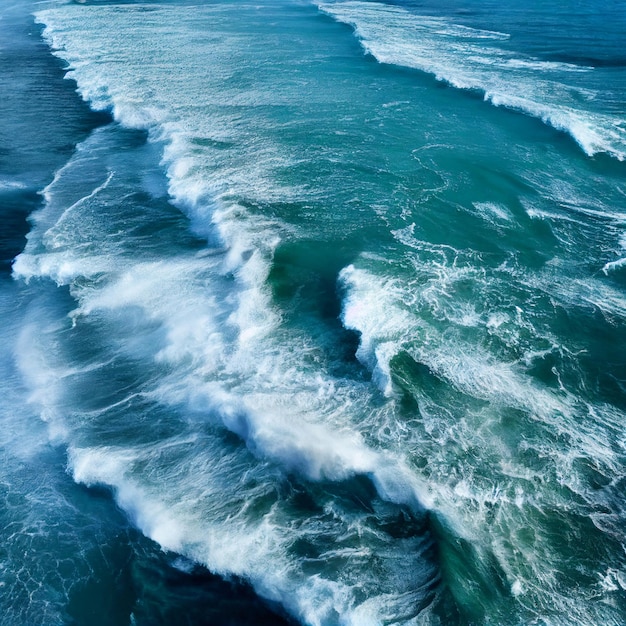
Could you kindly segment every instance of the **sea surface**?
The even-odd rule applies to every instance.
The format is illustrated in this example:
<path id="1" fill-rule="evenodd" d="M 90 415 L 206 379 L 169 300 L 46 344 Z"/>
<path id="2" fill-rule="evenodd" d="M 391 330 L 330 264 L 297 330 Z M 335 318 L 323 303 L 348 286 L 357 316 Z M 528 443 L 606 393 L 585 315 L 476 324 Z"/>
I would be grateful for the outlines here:
<path id="1" fill-rule="evenodd" d="M 622 0 L 264 0 L 60 1 L 0 0 L 0 622 L 5 626 L 419 626 L 626 625 L 626 2 Z"/>

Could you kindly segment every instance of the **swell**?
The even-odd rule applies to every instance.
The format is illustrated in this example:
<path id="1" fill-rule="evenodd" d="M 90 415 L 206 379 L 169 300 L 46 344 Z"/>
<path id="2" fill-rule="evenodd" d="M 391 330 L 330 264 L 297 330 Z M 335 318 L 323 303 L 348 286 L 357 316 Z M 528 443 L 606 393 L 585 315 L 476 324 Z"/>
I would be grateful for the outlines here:
<path id="1" fill-rule="evenodd" d="M 427 473 L 431 504 L 453 528 L 457 543 L 450 546 L 444 534 L 440 547 L 443 567 L 456 562 L 458 551 L 489 545 L 493 551 L 467 559 L 482 571 L 491 571 L 490 555 L 503 566 L 504 578 L 494 569 L 488 579 L 494 589 L 504 579 L 514 599 L 486 610 L 503 624 L 515 613 L 520 624 L 539 616 L 550 623 L 619 623 L 624 606 L 612 572 L 622 570 L 615 552 L 624 539 L 618 527 L 624 511 L 611 486 L 623 482 L 624 445 L 621 441 L 619 395 L 590 391 L 585 381 L 584 364 L 538 299 L 559 297 L 574 317 L 582 314 L 574 309 L 580 305 L 574 294 L 546 294 L 526 271 L 490 267 L 464 251 L 455 251 L 413 239 L 415 276 L 403 275 L 401 267 L 386 268 L 388 261 L 363 257 L 340 273 L 345 292 L 342 318 L 346 327 L 361 333 L 357 357 L 372 371 L 373 379 L 387 395 L 398 398 L 399 411 L 411 419 L 412 429 L 395 433 L 409 449 L 419 450 L 412 461 Z M 478 594 L 464 582 L 481 578 L 469 572 L 450 581 L 459 604 L 475 607 L 479 623 L 486 618 L 475 604 L 477 597 L 488 598 L 490 593 Z M 571 596 L 571 587 L 595 589 L 598 571 L 604 572 L 601 592 L 617 600 L 613 607 Z M 469 303 L 448 299 L 456 284 L 465 291 Z M 593 542 L 595 557 L 589 558 L 588 540 Z M 473 538 L 465 548 L 457 537 Z M 505 286 L 496 275 L 504 269 Z M 508 296 L 501 302 L 497 294 L 500 290 Z M 582 324 L 594 326 L 591 315 Z M 438 262 L 427 263 L 431 253 Z"/>

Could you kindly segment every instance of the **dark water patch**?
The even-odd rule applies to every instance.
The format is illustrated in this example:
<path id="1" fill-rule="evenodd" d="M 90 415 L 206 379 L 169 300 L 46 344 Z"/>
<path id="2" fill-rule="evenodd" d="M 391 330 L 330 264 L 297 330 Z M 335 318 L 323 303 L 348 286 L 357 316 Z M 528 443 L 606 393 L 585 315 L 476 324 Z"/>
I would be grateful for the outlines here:
<path id="1" fill-rule="evenodd" d="M 343 294 L 338 290 L 337 279 L 339 272 L 353 260 L 357 245 L 355 241 L 331 242 L 316 240 L 300 240 L 296 243 L 287 241 L 278 247 L 274 255 L 269 281 L 276 301 L 286 314 L 286 321 L 302 326 L 309 332 L 317 333 L 322 345 L 329 352 L 331 362 L 342 362 L 357 365 L 355 354 L 359 343 L 359 335 L 353 331 L 345 328 L 340 319 Z"/>
<path id="2" fill-rule="evenodd" d="M 587 397 L 594 397 L 612 404 L 622 409 L 626 409 L 626 398 L 624 394 L 624 385 L 626 381 L 626 366 L 624 362 L 622 346 L 626 344 L 626 328 L 621 317 L 602 310 L 599 306 L 589 302 L 581 302 L 555 306 L 554 313 L 554 325 L 560 334 L 569 338 L 570 344 L 580 350 L 575 357 L 567 355 L 566 367 L 558 368 L 561 374 L 560 381 L 575 393 Z"/>
<path id="3" fill-rule="evenodd" d="M 167 552 L 132 528 L 126 518 L 114 503 L 108 489 L 82 487 L 45 464 L 39 466 L 53 483 L 44 488 L 38 487 L 30 497 L 31 504 L 39 502 L 42 506 L 36 510 L 27 505 L 27 519 L 20 522 L 23 530 L 17 535 L 18 521 L 14 520 L 3 528 L 11 535 L 4 538 L 4 553 L 11 555 L 15 549 L 25 549 L 22 568 L 10 585 L 3 581 L 3 623 L 11 626 L 63 624 L 67 626 L 222 626 L 286 626 L 293 623 L 281 614 L 280 607 L 272 607 L 258 598 L 247 584 L 238 580 L 224 580 L 200 566 Z M 14 495 L 7 510 L 13 512 L 20 506 L 21 500 Z M 57 611 L 44 607 L 47 592 Z M 54 496 L 43 500 L 45 490 Z"/>
<path id="4" fill-rule="evenodd" d="M 187 561 L 173 554 L 164 552 L 144 538 L 135 549 L 131 574 L 137 597 L 133 610 L 133 624 L 139 626 L 294 626 L 294 622 L 284 615 L 279 606 L 271 606 L 257 597 L 248 585 L 238 579 L 226 580 L 214 575 L 205 568 Z"/>
<path id="5" fill-rule="evenodd" d="M 0 191 L 0 219 L 2 226 L 0 233 L 0 274 L 10 275 L 12 261 L 22 250 L 26 241 L 26 235 L 29 230 L 27 219 L 28 215 L 41 206 L 41 197 L 36 191 L 19 189 L 8 191 Z"/>
<path id="6" fill-rule="evenodd" d="M 276 296 L 280 301 L 292 300 L 298 296 L 305 300 L 308 306 L 317 309 L 321 317 L 331 319 L 337 318 L 341 310 L 341 304 L 336 297 L 336 279 L 340 270 L 354 260 L 356 246 L 347 242 L 342 245 L 330 245 L 326 242 L 317 240 L 300 240 L 296 243 L 286 242 L 276 249 L 270 279 Z"/>
<path id="7" fill-rule="evenodd" d="M 610 68 L 622 68 L 626 67 L 626 57 L 620 56 L 598 57 L 574 54 L 567 52 L 561 53 L 551 53 L 545 56 L 546 60 L 561 63 L 567 63 L 585 67 Z"/>
<path id="8" fill-rule="evenodd" d="M 367 598 L 365 586 L 377 585 L 376 572 L 380 572 L 382 585 L 383 573 L 390 567 L 403 572 L 407 580 L 414 580 L 415 587 L 406 586 L 404 579 L 401 584 L 410 598 L 410 615 L 417 615 L 426 610 L 447 614 L 454 609 L 453 600 L 442 585 L 439 571 L 440 559 L 438 543 L 433 533 L 430 514 L 425 510 L 417 510 L 381 499 L 377 491 L 372 476 L 358 474 L 341 481 L 323 481 L 316 483 L 303 483 L 292 475 L 289 480 L 289 504 L 296 519 L 312 521 L 316 532 L 303 533 L 292 548 L 305 570 L 314 575 L 322 562 L 324 571 L 333 572 L 333 576 L 339 574 L 344 582 L 363 587 L 363 599 Z M 339 539 L 332 529 L 337 519 L 353 520 Z M 374 574 L 373 580 L 359 580 L 359 569 L 364 567 Z"/>
<path id="9" fill-rule="evenodd" d="M 489 623 L 512 623 L 516 612 L 515 602 L 506 575 L 495 556 L 485 547 L 478 547 L 451 530 L 445 520 L 436 514 L 431 514 L 431 525 L 439 548 L 439 563 L 444 587 L 449 592 L 453 602 L 446 602 L 447 616 L 450 620 L 448 624 L 462 626 Z"/>
<path id="10" fill-rule="evenodd" d="M 0 602 L 3 623 L 11 626 L 98 623 L 116 625 L 127 624 L 132 602 L 124 573 L 130 558 L 129 544 L 132 534 L 128 524 L 109 497 L 76 485 L 63 470 L 63 453 L 57 449 L 43 448 L 36 454 L 20 460 L 9 453 L 4 454 L 0 494 L 4 505 L 0 514 L 3 566 L 0 576 L 2 591 Z M 94 593 L 90 600 L 90 605 L 102 610 L 108 621 L 73 620 L 73 599 L 83 585 L 90 586 Z M 17 440 L 14 447 L 23 448 L 25 442 Z"/>
<path id="11" fill-rule="evenodd" d="M 4 175 L 14 176 L 38 186 L 66 161 L 78 143 L 95 127 L 110 121 L 110 115 L 91 111 L 75 92 L 77 83 L 65 79 L 64 63 L 52 55 L 41 37 L 42 27 L 34 23 L 33 18 L 27 12 L 29 7 L 22 7 L 19 11 L 15 7 L 3 17 L 2 32 L 4 38 L 2 80 L 11 89 L 3 89 L 3 115 L 0 121 L 0 141 L 3 147 L 0 157 L 0 172 Z"/>
<path id="12" fill-rule="evenodd" d="M 498 42 L 530 53 L 541 54 L 543 58 L 586 65 L 590 61 L 598 63 L 594 67 L 603 67 L 607 63 L 624 61 L 623 51 L 619 48 L 620 38 L 626 23 L 626 12 L 622 2 L 608 2 L 599 11 L 594 4 L 584 2 L 574 3 L 568 1 L 552 3 L 549 7 L 545 5 L 504 4 L 495 0 L 484 0 L 478 4 L 469 0 L 387 0 L 391 3 L 405 8 L 417 14 L 424 15 L 451 17 L 460 24 L 474 28 L 492 30 L 510 35 L 510 42 Z"/>

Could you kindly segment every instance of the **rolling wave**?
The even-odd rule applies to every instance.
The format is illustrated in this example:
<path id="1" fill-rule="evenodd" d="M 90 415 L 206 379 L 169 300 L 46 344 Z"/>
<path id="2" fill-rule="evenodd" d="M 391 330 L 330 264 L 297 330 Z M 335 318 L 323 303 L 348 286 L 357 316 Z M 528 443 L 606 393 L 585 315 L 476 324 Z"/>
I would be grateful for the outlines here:
<path id="1" fill-rule="evenodd" d="M 595 99 L 598 94 L 576 83 L 576 75 L 593 72 L 593 66 L 565 61 L 549 61 L 522 57 L 497 45 L 508 38 L 506 34 L 458 26 L 445 19 L 417 15 L 402 8 L 375 2 L 350 1 L 330 4 L 320 3 L 318 8 L 332 17 L 353 27 L 364 49 L 382 63 L 414 68 L 432 75 L 458 89 L 479 91 L 492 104 L 517 110 L 542 120 L 556 129 L 570 134 L 588 156 L 603 152 L 621 161 L 626 158 L 626 119 L 619 114 L 608 114 L 583 105 L 584 101 Z"/>

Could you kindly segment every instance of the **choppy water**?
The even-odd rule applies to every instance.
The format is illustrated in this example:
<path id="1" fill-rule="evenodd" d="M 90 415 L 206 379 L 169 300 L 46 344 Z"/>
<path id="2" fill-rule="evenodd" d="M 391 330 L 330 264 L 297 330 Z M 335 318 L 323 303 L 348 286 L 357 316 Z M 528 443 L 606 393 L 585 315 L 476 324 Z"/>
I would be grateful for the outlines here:
<path id="1" fill-rule="evenodd" d="M 626 10 L 622 2 L 503 5 L 491 2 L 271 2 L 52 3 L 2 9 L 3 93 L 11 94 L 0 130 L 7 140 L 1 157 L 5 268 L 0 293 L 4 324 L 1 498 L 0 606 L 9 624 L 278 624 L 285 620 L 307 625 L 450 624 L 623 624 L 626 620 L 625 460 L 626 456 L 626 59 L 623 52 Z"/>

